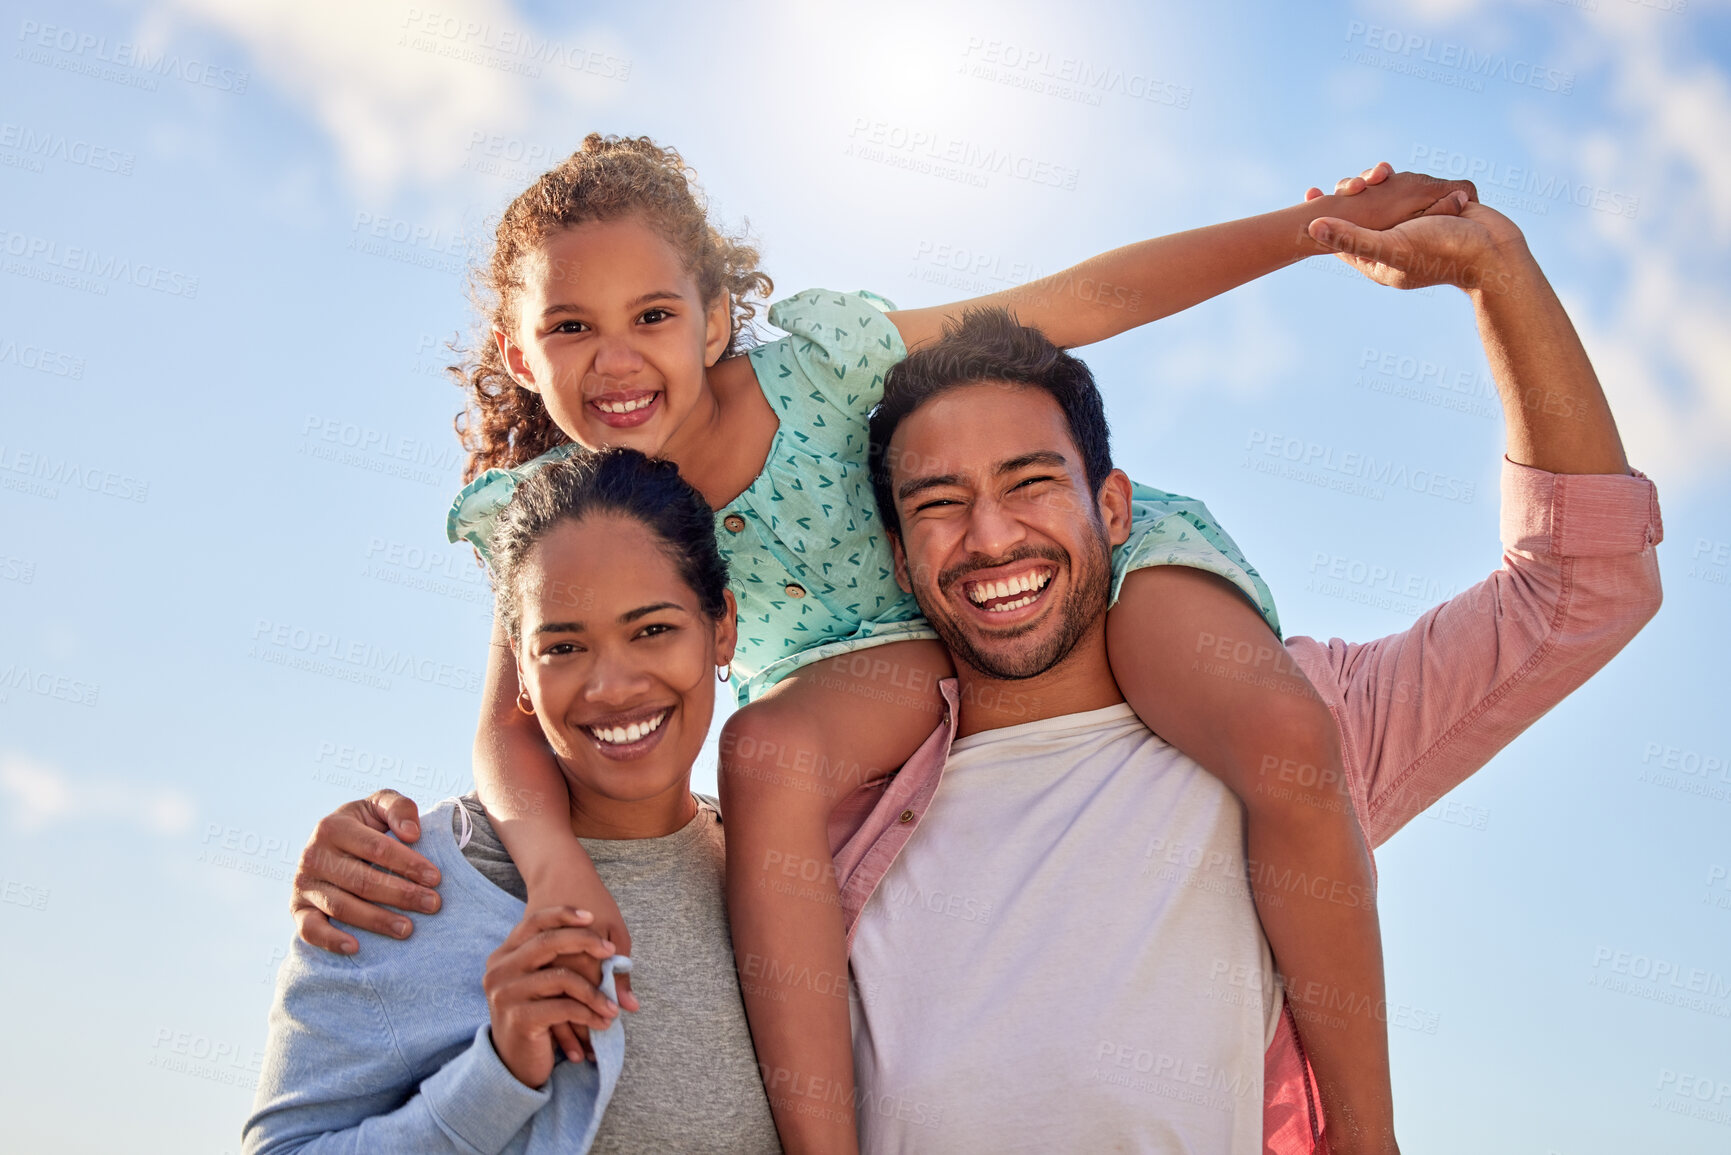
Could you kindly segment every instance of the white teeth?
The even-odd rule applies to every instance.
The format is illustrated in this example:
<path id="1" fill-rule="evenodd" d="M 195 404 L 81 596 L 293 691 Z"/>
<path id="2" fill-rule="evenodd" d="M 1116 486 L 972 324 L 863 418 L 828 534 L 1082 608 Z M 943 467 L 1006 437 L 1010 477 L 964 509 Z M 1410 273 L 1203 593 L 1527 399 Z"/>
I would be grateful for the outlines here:
<path id="1" fill-rule="evenodd" d="M 988 613 L 999 613 L 1021 608 L 1032 603 L 1036 599 L 1030 595 L 1002 605 L 988 609 Z"/>
<path id="2" fill-rule="evenodd" d="M 658 714 L 641 722 L 635 722 L 623 727 L 585 727 L 601 743 L 617 745 L 633 743 L 656 731 L 669 715 L 671 711 L 665 710 Z"/>
<path id="3" fill-rule="evenodd" d="M 653 402 L 655 394 L 652 394 L 635 400 L 621 402 L 602 400 L 595 401 L 596 406 L 604 412 L 615 414 L 630 413 L 646 407 Z"/>
<path id="4" fill-rule="evenodd" d="M 1051 575 L 1045 571 L 1035 571 L 1004 580 L 973 583 L 967 590 L 967 595 L 973 603 L 982 605 L 988 600 L 1010 596 L 1016 593 L 1040 591 L 1049 583 Z M 999 611 L 1027 604 L 1031 599 L 1016 602 L 1015 606 L 996 607 Z"/>

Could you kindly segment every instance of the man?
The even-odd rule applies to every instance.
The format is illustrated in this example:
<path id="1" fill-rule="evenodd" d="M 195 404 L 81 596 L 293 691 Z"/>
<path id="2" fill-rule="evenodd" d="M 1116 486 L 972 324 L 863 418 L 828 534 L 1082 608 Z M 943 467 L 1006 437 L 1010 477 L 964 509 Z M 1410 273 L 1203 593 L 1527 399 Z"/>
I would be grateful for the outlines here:
<path id="1" fill-rule="evenodd" d="M 1216 780 L 1147 731 L 1123 701 L 1106 660 L 1110 548 L 1128 533 L 1129 481 L 1079 447 L 1105 442 L 1097 397 L 1072 397 L 1039 381 L 1040 335 L 981 314 L 897 367 L 871 427 L 879 502 L 894 533 L 899 577 L 952 652 L 958 679 L 945 685 L 953 714 L 871 808 L 836 854 L 857 990 L 856 1063 L 864 1150 L 1261 1150 L 1311 1150 L 1319 1121 L 1247 890 L 1238 804 Z M 1402 288 L 1452 283 L 1471 295 L 1508 421 L 1503 569 L 1396 635 L 1362 646 L 1292 638 L 1281 653 L 1226 637 L 1194 636 L 1195 676 L 1247 679 L 1307 675 L 1339 721 L 1352 801 L 1374 846 L 1463 779 L 1606 661 L 1657 611 L 1659 518 L 1652 484 L 1629 470 L 1610 411 L 1577 336 L 1516 228 L 1496 211 L 1469 203 L 1459 217 L 1424 217 L 1378 235 L 1327 219 L 1312 230 L 1378 282 Z M 966 596 L 971 581 L 1011 577 L 1034 566 L 1053 573 L 1035 601 L 1002 627 Z M 1288 1006 L 1316 1030 L 1355 1004 L 1354 991 L 1289 991 Z M 1270 790 L 1314 785 L 1274 752 L 1265 762 Z M 1313 878 L 1296 884 L 1343 902 L 1372 901 Z"/>
<path id="2" fill-rule="evenodd" d="M 894 778 L 842 800 L 830 829 L 852 953 L 860 1131 L 866 1150 L 1067 1150 L 1320 1151 L 1321 1122 L 1291 1017 L 1321 1029 L 1363 1000 L 1354 991 L 1279 990 L 1251 904 L 1236 801 L 1206 773 L 1149 733 L 1123 703 L 1107 666 L 1103 566 L 1127 525 L 1127 480 L 1078 446 L 1106 442 L 1084 396 L 1063 401 L 1017 367 L 1041 337 L 987 316 L 908 358 L 872 422 L 879 500 L 895 538 L 899 576 L 948 645 L 959 676 L 945 685 L 950 714 Z M 1350 802 L 1375 846 L 1469 775 L 1606 662 L 1657 612 L 1659 516 L 1652 483 L 1629 471 L 1606 401 L 1571 325 L 1512 223 L 1476 203 L 1457 216 L 1427 216 L 1378 234 L 1325 218 L 1311 232 L 1377 281 L 1402 289 L 1449 283 L 1470 292 L 1508 419 L 1503 568 L 1398 634 L 1363 645 L 1290 638 L 1282 651 L 1230 637 L 1191 635 L 1198 678 L 1310 680 L 1339 723 Z M 414 804 L 383 791 L 326 838 L 412 878 L 421 864 L 375 830 L 413 831 Z M 1054 576 L 1011 628 L 983 621 L 965 595 L 969 574 L 1012 569 L 1036 557 Z M 366 871 L 345 896 L 418 910 L 430 891 Z M 835 1108 L 834 1087 L 792 1072 L 764 1071 L 769 1094 L 807 1097 L 814 1112 Z M 1309 789 L 1314 782 L 1274 751 L 1267 763 L 1269 789 Z M 1363 902 L 1315 879 L 1297 881 L 1308 896 Z M 747 979 L 809 988 L 812 978 L 768 970 Z M 347 921 L 389 917 L 358 903 Z M 1343 804 L 1320 783 L 1318 805 Z"/>

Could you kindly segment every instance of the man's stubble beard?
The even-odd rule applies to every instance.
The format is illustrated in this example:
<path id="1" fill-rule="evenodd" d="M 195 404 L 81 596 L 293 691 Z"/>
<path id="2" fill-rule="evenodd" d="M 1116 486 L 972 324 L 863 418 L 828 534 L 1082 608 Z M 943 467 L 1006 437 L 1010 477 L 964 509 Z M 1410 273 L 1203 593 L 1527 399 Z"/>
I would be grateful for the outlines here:
<path id="1" fill-rule="evenodd" d="M 941 612 L 934 614 L 917 587 L 913 593 L 928 622 L 957 661 L 990 678 L 1003 681 L 1019 681 L 1036 677 L 1059 665 L 1106 612 L 1110 598 L 1111 580 L 1110 548 L 1103 525 L 1095 522 L 1095 539 L 1100 548 L 1090 552 L 1089 564 L 1081 570 L 1061 551 L 1032 551 L 993 564 L 1003 564 L 1029 557 L 1041 557 L 1067 567 L 1072 579 L 1071 589 L 1058 609 L 1059 630 L 1047 641 L 1030 651 L 997 656 L 977 649 L 967 632 L 952 618 Z M 1010 637 L 1004 644 L 1013 645 L 1017 636 Z"/>

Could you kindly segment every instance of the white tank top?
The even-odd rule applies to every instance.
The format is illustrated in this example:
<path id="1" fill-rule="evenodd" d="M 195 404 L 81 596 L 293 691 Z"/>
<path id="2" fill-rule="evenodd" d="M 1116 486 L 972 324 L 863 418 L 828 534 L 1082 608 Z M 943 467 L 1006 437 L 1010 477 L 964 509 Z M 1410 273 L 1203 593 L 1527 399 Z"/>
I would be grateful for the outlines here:
<path id="1" fill-rule="evenodd" d="M 1221 782 L 1147 730 L 1128 704 L 969 735 L 955 742 L 938 792 L 916 831 L 864 909 L 851 956 L 861 1139 L 866 1152 L 1145 1151 L 1254 1154 L 1262 1150 L 1264 1055 L 1281 1013 L 1269 955 L 1246 879 L 1241 806 Z"/>

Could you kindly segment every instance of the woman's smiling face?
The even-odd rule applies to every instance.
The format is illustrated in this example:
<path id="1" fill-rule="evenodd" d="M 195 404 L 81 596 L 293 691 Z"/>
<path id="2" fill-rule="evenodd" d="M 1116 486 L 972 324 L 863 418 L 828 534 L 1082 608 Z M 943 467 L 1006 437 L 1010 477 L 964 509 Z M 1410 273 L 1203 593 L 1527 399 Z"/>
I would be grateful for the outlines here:
<path id="1" fill-rule="evenodd" d="M 556 424 L 571 438 L 589 449 L 625 446 L 655 457 L 702 402 L 706 370 L 724 354 L 731 336 L 727 294 L 705 303 L 695 278 L 671 243 L 639 216 L 583 223 L 552 235 L 522 263 L 515 332 L 494 335 L 514 379 L 541 396 Z"/>
<path id="2" fill-rule="evenodd" d="M 611 823 L 628 818 L 632 805 L 685 800 L 692 767 L 712 721 L 717 667 L 731 661 L 735 638 L 734 602 L 727 593 L 727 613 L 720 622 L 704 615 L 697 594 L 680 574 L 663 541 L 641 521 L 620 514 L 598 513 L 557 523 L 531 547 L 516 577 L 521 609 L 516 646 L 519 674 L 545 733 L 571 785 L 574 813 L 588 813 Z"/>

